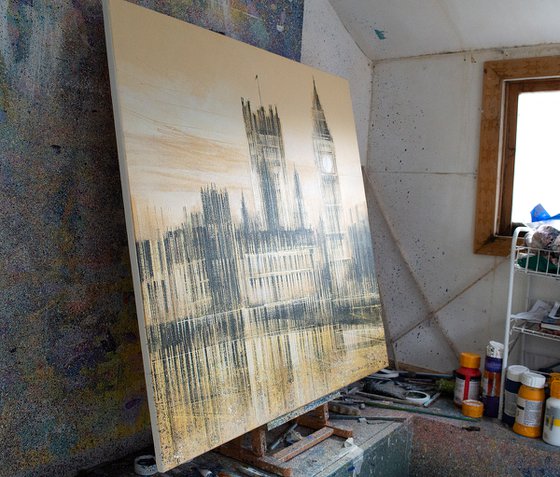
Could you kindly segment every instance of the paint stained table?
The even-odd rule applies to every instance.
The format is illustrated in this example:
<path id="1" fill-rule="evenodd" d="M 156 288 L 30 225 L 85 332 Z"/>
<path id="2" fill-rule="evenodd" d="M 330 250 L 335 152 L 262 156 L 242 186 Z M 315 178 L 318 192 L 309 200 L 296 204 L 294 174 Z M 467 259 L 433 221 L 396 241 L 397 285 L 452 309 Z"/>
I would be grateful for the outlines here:
<path id="1" fill-rule="evenodd" d="M 289 461 L 294 470 L 293 477 L 320 477 L 353 475 L 347 471 L 350 467 L 364 465 L 364 455 L 369 450 L 378 454 L 386 463 L 370 476 L 405 475 L 410 447 L 410 431 L 407 422 L 370 421 L 361 422 L 344 419 L 337 422 L 354 429 L 354 445 L 345 444 L 346 439 L 333 436 L 311 449 Z M 216 476 L 221 471 L 232 477 L 243 477 L 247 475 L 238 470 L 238 466 L 247 466 L 213 452 L 209 452 L 189 462 L 164 473 L 154 474 L 158 477 L 200 477 L 199 469 L 207 469 L 213 471 Z M 133 466 L 134 458 L 150 451 L 145 450 L 118 461 L 97 468 L 89 472 L 81 474 L 81 477 L 135 477 Z M 403 444 L 399 450 L 388 450 L 389 440 Z M 367 409 L 363 411 L 364 417 L 387 414 Z M 387 467 L 403 470 L 403 474 L 386 473 Z M 298 432 L 304 433 L 313 431 L 307 428 L 297 427 Z M 265 476 L 273 476 L 273 474 L 258 470 Z M 278 429 L 280 433 L 284 430 L 283 426 Z"/>
<path id="2" fill-rule="evenodd" d="M 472 477 L 538 475 L 548 477 L 557 476 L 560 465 L 560 454 L 557 447 L 549 445 L 538 439 L 530 439 L 519 436 L 496 419 L 484 418 L 474 424 L 438 417 L 421 415 L 404 412 L 368 408 L 362 411 L 363 417 L 396 417 L 405 418 L 404 422 L 394 423 L 383 421 L 362 422 L 346 420 L 340 421 L 354 429 L 355 447 L 344 447 L 344 439 L 335 437 L 330 438 L 291 461 L 294 467 L 294 477 L 348 477 L 354 467 L 360 477 L 418 477 L 438 475 L 468 475 Z M 235 469 L 239 464 L 232 460 L 210 452 L 156 477 L 201 477 L 196 466 L 217 472 L 224 471 L 232 477 L 246 477 Z M 133 460 L 140 452 L 123 460 L 106 465 L 80 475 L 80 477 L 134 477 Z M 460 414 L 450 400 L 440 399 L 431 409 Z M 496 455 L 513 456 L 508 459 L 492 459 Z M 268 477 L 273 474 L 261 473 Z"/>

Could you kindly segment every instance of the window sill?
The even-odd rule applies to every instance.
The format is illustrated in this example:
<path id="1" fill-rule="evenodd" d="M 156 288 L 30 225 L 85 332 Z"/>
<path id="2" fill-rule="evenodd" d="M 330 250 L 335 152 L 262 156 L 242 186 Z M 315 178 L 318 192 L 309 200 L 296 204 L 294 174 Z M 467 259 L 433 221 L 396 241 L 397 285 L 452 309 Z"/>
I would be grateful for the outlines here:
<path id="1" fill-rule="evenodd" d="M 497 256 L 506 256 L 510 254 L 512 237 L 498 236 L 492 235 L 484 238 L 475 237 L 474 248 L 474 253 L 477 254 Z"/>

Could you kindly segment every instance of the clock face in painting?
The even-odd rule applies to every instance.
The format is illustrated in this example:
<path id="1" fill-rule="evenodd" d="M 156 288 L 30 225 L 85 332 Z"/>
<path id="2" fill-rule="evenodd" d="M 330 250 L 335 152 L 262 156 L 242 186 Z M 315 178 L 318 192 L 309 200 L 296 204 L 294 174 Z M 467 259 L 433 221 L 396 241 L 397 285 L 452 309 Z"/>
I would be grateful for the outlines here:
<path id="1" fill-rule="evenodd" d="M 332 155 L 328 153 L 323 153 L 321 156 L 321 166 L 323 171 L 327 173 L 332 173 L 334 168 L 333 159 Z"/>

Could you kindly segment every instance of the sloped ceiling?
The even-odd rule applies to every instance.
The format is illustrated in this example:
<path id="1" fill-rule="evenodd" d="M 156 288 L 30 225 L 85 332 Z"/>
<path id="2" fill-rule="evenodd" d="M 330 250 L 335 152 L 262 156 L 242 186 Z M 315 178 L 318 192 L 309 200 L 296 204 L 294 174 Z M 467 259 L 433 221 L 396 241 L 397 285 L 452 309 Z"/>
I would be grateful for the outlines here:
<path id="1" fill-rule="evenodd" d="M 345 27 L 365 54 L 372 60 L 377 60 L 500 47 L 524 46 L 551 43 L 560 43 L 560 0 L 329 0 Z"/>

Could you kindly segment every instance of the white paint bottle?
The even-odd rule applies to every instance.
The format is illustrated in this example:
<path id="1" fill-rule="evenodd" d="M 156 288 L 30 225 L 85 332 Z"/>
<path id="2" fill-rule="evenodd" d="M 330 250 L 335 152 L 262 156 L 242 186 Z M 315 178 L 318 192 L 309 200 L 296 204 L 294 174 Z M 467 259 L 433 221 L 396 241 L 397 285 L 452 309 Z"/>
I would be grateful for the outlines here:
<path id="1" fill-rule="evenodd" d="M 557 446 L 560 446 L 560 380 L 553 380 L 550 386 L 550 391 L 551 395 L 546 402 L 546 406 L 543 430 L 543 440 L 549 444 Z"/>

